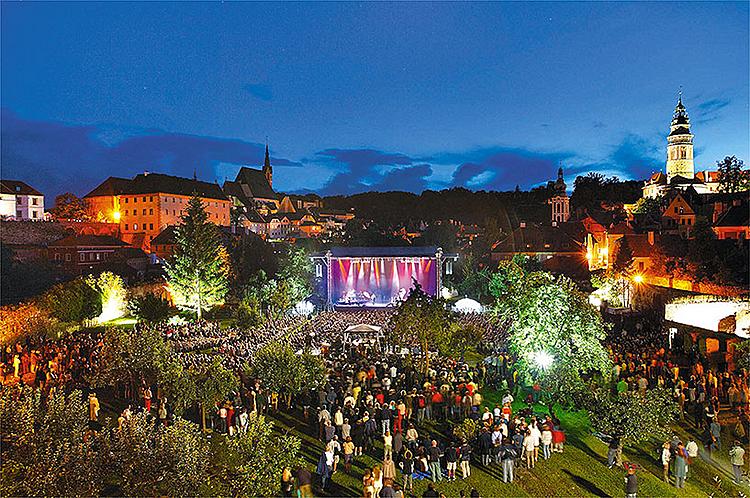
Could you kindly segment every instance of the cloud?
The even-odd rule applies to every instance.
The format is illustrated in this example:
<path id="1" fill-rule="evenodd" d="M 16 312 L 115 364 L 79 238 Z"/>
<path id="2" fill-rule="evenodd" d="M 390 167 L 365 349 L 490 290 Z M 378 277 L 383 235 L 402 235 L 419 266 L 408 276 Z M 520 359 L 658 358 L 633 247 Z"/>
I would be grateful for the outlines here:
<path id="1" fill-rule="evenodd" d="M 425 178 L 431 174 L 431 169 L 425 175 L 417 176 L 426 171 L 424 167 L 402 168 L 413 164 L 413 159 L 404 154 L 384 152 L 372 149 L 336 149 L 332 148 L 321 151 L 316 154 L 316 159 L 325 163 L 337 171 L 326 185 L 321 189 L 321 193 L 326 195 L 349 194 L 373 190 L 414 190 L 421 185 L 426 185 Z M 402 188 L 398 186 L 401 181 Z"/>
<path id="2" fill-rule="evenodd" d="M 225 176 L 233 177 L 241 165 L 262 165 L 265 145 L 236 139 L 165 132 L 161 130 L 138 130 L 130 129 L 117 133 L 112 126 L 70 125 L 52 121 L 25 120 L 6 108 L 1 110 L 0 117 L 2 127 L 0 155 L 4 178 L 23 179 L 52 198 L 65 190 L 84 195 L 108 176 L 131 177 L 144 171 L 156 171 L 190 178 L 194 172 L 205 181 L 223 181 Z M 296 162 L 281 158 L 271 158 L 274 166 L 302 166 Z"/>
<path id="3" fill-rule="evenodd" d="M 264 101 L 270 101 L 273 99 L 273 95 L 270 86 L 262 84 L 246 84 L 243 88 L 252 95 L 257 98 Z"/>
<path id="4" fill-rule="evenodd" d="M 696 106 L 697 111 L 695 123 L 700 124 L 705 124 L 720 118 L 723 109 L 730 105 L 732 99 L 724 98 L 714 98 L 702 102 Z"/>

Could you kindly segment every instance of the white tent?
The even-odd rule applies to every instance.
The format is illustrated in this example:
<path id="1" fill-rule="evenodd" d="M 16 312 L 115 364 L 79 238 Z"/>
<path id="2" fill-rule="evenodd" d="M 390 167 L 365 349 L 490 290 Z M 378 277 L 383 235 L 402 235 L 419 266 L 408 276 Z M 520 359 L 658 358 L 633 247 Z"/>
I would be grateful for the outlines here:
<path id="1" fill-rule="evenodd" d="M 481 304 L 475 300 L 468 298 L 462 298 L 455 303 L 452 309 L 456 312 L 465 313 L 479 313 L 483 311 L 483 308 Z"/>
<path id="2" fill-rule="evenodd" d="M 383 337 L 382 327 L 374 325 L 364 324 L 357 324 L 349 327 L 344 331 L 343 340 L 345 346 L 350 346 L 369 345 L 381 349 L 381 340 Z"/>

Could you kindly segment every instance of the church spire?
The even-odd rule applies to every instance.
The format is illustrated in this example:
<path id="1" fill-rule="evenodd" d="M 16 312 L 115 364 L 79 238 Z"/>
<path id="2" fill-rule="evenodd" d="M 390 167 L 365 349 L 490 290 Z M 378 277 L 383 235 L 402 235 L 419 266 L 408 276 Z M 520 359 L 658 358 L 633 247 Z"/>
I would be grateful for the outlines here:
<path id="1" fill-rule="evenodd" d="M 668 136 L 667 157 L 666 169 L 667 171 L 667 181 L 670 182 L 674 177 L 679 176 L 691 180 L 694 178 L 693 143 L 693 135 L 691 134 L 689 117 L 686 109 L 682 101 L 682 89 L 680 89 L 678 96 L 678 101 L 674 110 L 673 117 L 670 126 L 670 132 Z"/>
<path id="2" fill-rule="evenodd" d="M 270 187 L 273 188 L 272 184 L 273 176 L 272 167 L 270 161 L 269 148 L 267 140 L 266 142 L 265 155 L 264 164 L 262 170 L 268 182 Z"/>

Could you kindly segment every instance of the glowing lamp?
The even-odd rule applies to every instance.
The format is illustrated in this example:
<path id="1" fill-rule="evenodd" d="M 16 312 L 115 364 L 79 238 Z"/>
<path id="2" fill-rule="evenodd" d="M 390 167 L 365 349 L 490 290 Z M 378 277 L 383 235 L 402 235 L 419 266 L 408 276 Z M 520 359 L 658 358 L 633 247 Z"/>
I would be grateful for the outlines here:
<path id="1" fill-rule="evenodd" d="M 642 275 L 638 274 L 633 277 L 633 281 L 638 284 L 639 284 L 643 283 L 644 279 L 644 278 Z"/>
<path id="2" fill-rule="evenodd" d="M 554 360 L 554 357 L 545 351 L 539 351 L 532 354 L 532 358 L 537 367 L 541 369 L 545 370 L 550 367 Z"/>
<path id="3" fill-rule="evenodd" d="M 113 214 L 113 218 L 114 222 L 119 223 L 121 218 L 121 214 L 120 211 L 114 211 Z"/>

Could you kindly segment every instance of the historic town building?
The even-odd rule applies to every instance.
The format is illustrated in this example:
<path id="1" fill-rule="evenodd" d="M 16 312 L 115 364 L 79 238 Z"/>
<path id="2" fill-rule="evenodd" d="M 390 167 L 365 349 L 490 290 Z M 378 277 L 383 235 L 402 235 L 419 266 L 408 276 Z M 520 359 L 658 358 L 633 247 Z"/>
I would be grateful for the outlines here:
<path id="1" fill-rule="evenodd" d="M 11 220 L 21 221 L 25 220 L 38 221 L 43 220 L 44 216 L 44 198 L 43 194 L 27 184 L 23 182 L 14 180 L 0 180 L 0 218 Z"/>

